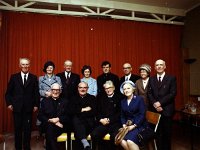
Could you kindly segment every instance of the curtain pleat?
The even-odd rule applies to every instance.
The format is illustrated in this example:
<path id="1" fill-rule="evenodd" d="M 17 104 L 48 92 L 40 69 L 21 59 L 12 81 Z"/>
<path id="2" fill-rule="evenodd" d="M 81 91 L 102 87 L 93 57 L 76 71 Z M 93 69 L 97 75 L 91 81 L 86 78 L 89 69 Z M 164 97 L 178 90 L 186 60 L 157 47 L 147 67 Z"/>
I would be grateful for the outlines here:
<path id="1" fill-rule="evenodd" d="M 43 75 L 42 69 L 45 61 L 50 60 L 54 61 L 56 66 L 55 73 L 63 71 L 63 64 L 66 59 L 69 59 L 73 61 L 73 71 L 81 75 L 81 67 L 86 64 L 91 65 L 93 71 L 92 76 L 95 78 L 102 73 L 101 64 L 102 61 L 107 60 L 111 62 L 112 66 L 112 72 L 121 77 L 123 74 L 122 65 L 126 62 L 131 62 L 133 69 L 133 73 L 137 74 L 139 73 L 138 68 L 142 63 L 149 63 L 152 67 L 152 71 L 151 75 L 155 74 L 154 67 L 154 61 L 161 58 L 165 60 L 167 64 L 167 72 L 176 76 L 177 80 L 178 94 L 176 98 L 176 107 L 178 108 L 183 104 L 182 99 L 182 62 L 180 42 L 181 42 L 182 26 L 147 23 L 123 20 L 101 19 L 96 19 L 92 18 L 50 15 L 29 13 L 7 12 L 2 12 L 2 26 L 0 35 L 1 43 L 0 47 L 1 49 L 1 72 L 0 81 L 1 79 L 0 95 L 1 99 L 0 104 L 0 132 L 7 132 L 13 130 L 12 114 L 6 108 L 4 95 L 7 87 L 7 83 L 11 74 L 19 71 L 19 57 L 28 57 L 31 61 L 31 72 L 39 76 Z"/>

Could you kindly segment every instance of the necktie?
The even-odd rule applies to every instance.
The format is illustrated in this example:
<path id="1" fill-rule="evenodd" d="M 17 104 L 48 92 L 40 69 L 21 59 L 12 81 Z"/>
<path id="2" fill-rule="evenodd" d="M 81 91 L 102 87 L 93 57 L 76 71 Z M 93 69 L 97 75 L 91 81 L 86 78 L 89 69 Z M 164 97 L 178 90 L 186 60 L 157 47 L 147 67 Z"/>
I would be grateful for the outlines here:
<path id="1" fill-rule="evenodd" d="M 69 84 L 70 76 L 69 78 L 69 73 L 67 73 L 66 84 Z"/>
<path id="2" fill-rule="evenodd" d="M 24 74 L 24 86 L 26 84 L 27 80 L 26 78 L 26 74 Z"/>
<path id="3" fill-rule="evenodd" d="M 128 81 L 128 76 L 126 76 L 125 79 L 125 81 Z"/>
<path id="4" fill-rule="evenodd" d="M 162 81 L 161 80 L 161 76 L 159 76 L 158 81 L 159 88 L 161 85 Z"/>

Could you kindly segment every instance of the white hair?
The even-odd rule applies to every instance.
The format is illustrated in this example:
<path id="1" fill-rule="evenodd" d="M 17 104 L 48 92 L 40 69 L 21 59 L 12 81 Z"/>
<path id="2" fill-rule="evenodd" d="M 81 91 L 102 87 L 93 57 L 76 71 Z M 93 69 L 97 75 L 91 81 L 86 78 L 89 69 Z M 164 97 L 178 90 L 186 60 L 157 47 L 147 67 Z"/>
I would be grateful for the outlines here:
<path id="1" fill-rule="evenodd" d="M 68 60 L 67 59 L 64 63 L 64 65 L 71 65 L 72 67 L 72 61 Z"/>

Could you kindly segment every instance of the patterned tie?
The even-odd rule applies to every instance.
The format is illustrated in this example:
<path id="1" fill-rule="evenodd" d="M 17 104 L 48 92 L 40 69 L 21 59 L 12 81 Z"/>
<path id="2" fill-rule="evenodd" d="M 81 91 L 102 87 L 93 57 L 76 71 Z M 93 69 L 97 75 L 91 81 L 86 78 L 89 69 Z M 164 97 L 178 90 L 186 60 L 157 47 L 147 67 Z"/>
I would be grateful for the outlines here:
<path id="1" fill-rule="evenodd" d="M 26 84 L 27 80 L 26 78 L 26 74 L 24 74 L 24 86 Z"/>

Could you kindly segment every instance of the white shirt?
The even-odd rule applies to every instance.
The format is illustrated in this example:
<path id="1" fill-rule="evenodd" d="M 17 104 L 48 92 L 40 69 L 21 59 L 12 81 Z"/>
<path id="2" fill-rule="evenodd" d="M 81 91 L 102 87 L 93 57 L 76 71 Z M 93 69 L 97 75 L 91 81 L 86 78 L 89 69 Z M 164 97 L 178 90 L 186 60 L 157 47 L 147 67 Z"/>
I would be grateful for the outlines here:
<path id="1" fill-rule="evenodd" d="M 165 75 L 165 71 L 162 75 L 157 74 L 157 78 L 159 82 L 159 77 L 162 77 L 160 79 L 162 83 L 162 81 Z"/>
<path id="2" fill-rule="evenodd" d="M 125 77 L 125 81 L 126 81 L 130 80 L 131 74 L 130 74 L 126 76 Z"/>
<path id="3" fill-rule="evenodd" d="M 21 70 L 21 75 L 23 83 L 24 85 L 24 78 L 25 72 L 24 74 Z M 29 73 L 30 72 L 26 73 L 26 82 L 27 81 Z"/>
<path id="4" fill-rule="evenodd" d="M 144 89 L 146 88 L 149 78 L 150 77 L 146 78 L 148 79 L 142 80 Z"/>
<path id="5" fill-rule="evenodd" d="M 71 73 L 70 71 L 69 73 L 65 71 L 65 75 L 66 79 L 68 76 L 70 79 Z"/>

